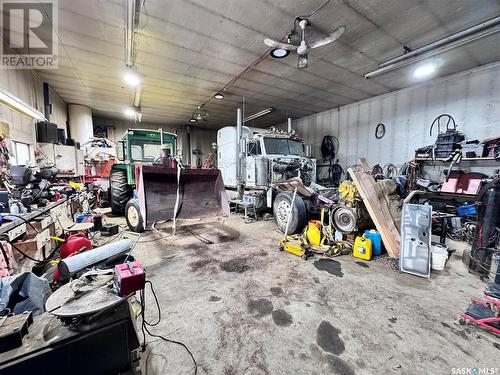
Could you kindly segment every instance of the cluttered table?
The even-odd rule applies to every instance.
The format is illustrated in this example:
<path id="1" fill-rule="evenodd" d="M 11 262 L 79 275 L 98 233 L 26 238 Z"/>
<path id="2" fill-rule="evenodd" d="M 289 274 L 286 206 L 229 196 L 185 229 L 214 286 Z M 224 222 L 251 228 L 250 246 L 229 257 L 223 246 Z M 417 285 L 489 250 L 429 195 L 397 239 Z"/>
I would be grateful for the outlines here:
<path id="1" fill-rule="evenodd" d="M 0 228 L 0 236 L 8 233 L 14 229 L 41 216 L 48 214 L 51 210 L 67 202 L 69 198 L 61 198 L 56 202 L 52 202 L 48 204 L 44 207 L 36 209 L 36 210 L 29 213 L 20 214 L 16 215 L 5 213 L 4 217 L 8 218 L 9 221 L 1 223 Z"/>

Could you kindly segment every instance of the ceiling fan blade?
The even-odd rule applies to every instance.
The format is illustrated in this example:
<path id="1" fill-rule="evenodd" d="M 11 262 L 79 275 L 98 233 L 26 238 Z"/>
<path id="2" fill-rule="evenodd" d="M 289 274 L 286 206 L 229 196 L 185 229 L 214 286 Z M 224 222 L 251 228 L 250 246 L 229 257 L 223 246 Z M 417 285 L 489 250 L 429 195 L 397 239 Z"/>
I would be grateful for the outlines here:
<path id="1" fill-rule="evenodd" d="M 317 48 L 330 43 L 336 40 L 345 32 L 346 28 L 346 26 L 342 25 L 344 26 L 341 26 L 331 33 L 330 34 L 310 43 L 309 46 L 311 49 Z"/>
<path id="2" fill-rule="evenodd" d="M 300 69 L 304 69 L 308 67 L 308 54 L 306 53 L 304 54 L 298 54 L 297 68 Z"/>
<path id="3" fill-rule="evenodd" d="M 295 45 L 284 43 L 279 42 L 271 39 L 266 38 L 264 41 L 264 42 L 268 47 L 275 48 L 283 49 L 285 50 L 292 51 L 297 49 L 297 46 Z"/>

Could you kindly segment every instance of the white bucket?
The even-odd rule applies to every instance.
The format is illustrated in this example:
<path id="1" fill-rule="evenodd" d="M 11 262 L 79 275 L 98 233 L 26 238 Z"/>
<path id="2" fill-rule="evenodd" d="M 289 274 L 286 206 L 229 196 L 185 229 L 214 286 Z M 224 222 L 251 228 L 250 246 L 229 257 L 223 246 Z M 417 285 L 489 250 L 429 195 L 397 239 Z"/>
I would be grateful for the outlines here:
<path id="1" fill-rule="evenodd" d="M 438 244 L 436 244 L 431 246 L 431 266 L 432 270 L 443 270 L 447 259 L 448 257 L 448 252 L 446 247 L 442 245 Z"/>

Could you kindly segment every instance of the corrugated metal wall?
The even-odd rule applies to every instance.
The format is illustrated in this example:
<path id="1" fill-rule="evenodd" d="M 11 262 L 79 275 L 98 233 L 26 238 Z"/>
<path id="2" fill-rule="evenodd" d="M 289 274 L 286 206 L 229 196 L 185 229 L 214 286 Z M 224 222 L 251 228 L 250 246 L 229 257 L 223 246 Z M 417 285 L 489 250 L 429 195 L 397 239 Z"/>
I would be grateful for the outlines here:
<path id="1" fill-rule="evenodd" d="M 443 113 L 448 113 L 454 117 L 458 125 L 458 129 L 469 138 L 483 139 L 494 136 L 500 136 L 500 62 L 476 69 L 372 98 L 316 114 L 293 121 L 293 127 L 306 143 L 312 144 L 313 157 L 322 160 L 320 146 L 324 135 L 333 135 L 339 138 L 340 146 L 338 156 L 341 166 L 353 165 L 361 157 L 367 157 L 370 165 L 392 163 L 400 164 L 411 159 L 415 149 L 435 142 L 436 132 L 430 137 L 429 129 L 434 118 Z M 375 139 L 375 128 L 378 123 L 385 123 L 386 133 L 382 139 Z"/>

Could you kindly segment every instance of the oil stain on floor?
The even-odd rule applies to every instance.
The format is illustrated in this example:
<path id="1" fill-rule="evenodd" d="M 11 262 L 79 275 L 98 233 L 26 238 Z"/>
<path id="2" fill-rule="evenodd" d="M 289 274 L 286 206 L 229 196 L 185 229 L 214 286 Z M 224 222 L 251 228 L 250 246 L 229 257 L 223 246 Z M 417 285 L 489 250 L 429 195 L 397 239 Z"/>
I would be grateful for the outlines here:
<path id="1" fill-rule="evenodd" d="M 316 260 L 313 264 L 317 269 L 321 271 L 325 271 L 337 277 L 343 277 L 342 266 L 341 268 L 341 263 L 335 260 L 327 259 L 318 259 L 320 260 Z"/>
<path id="2" fill-rule="evenodd" d="M 318 345 L 325 351 L 333 354 L 338 355 L 344 352 L 345 348 L 344 342 L 342 340 L 339 336 L 340 331 L 336 328 L 330 323 L 326 321 L 322 321 L 319 326 L 317 332 L 317 336 L 316 340 Z"/>
<path id="3" fill-rule="evenodd" d="M 261 298 L 263 299 L 254 300 L 250 300 L 247 305 L 249 313 L 253 315 L 254 317 L 259 318 L 271 314 L 273 310 L 273 305 L 271 301 L 267 299 Z"/>
<path id="4" fill-rule="evenodd" d="M 279 309 L 277 310 L 272 311 L 272 318 L 275 324 L 279 326 L 289 326 L 292 324 L 293 320 L 292 316 L 287 312 L 285 310 Z"/>
<path id="5" fill-rule="evenodd" d="M 231 272 L 242 273 L 250 269 L 250 267 L 247 263 L 247 258 L 235 258 L 228 261 L 224 262 L 220 265 L 221 269 L 227 272 Z"/>

